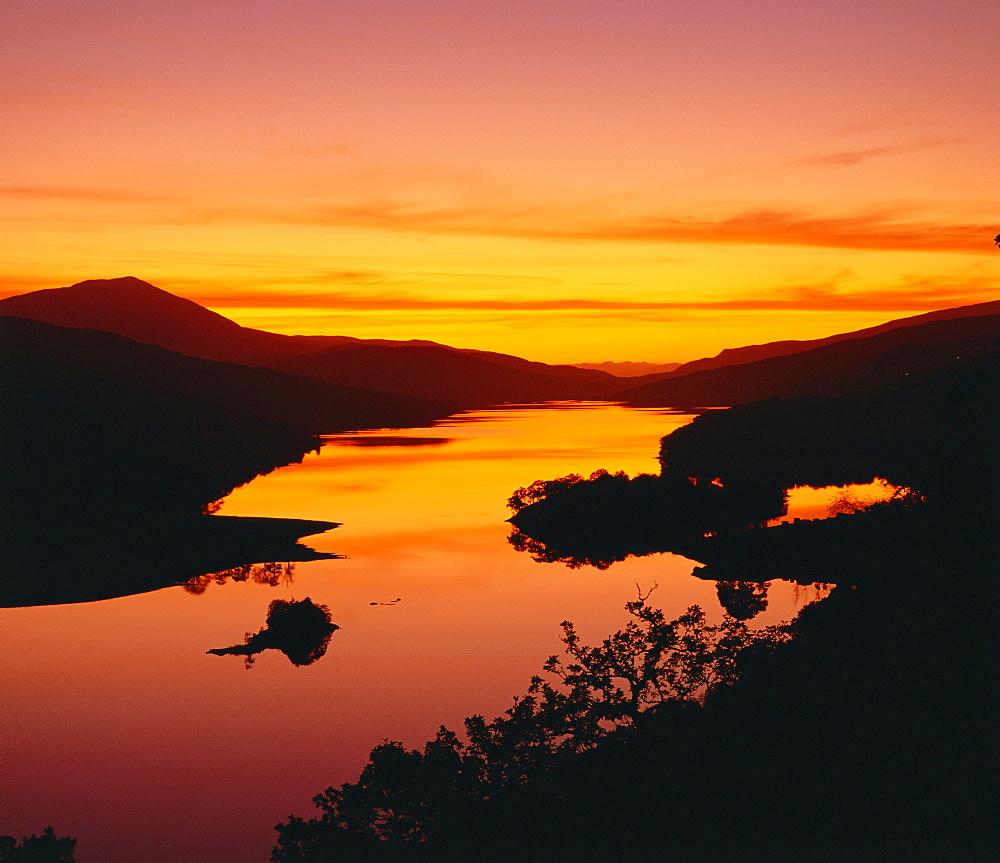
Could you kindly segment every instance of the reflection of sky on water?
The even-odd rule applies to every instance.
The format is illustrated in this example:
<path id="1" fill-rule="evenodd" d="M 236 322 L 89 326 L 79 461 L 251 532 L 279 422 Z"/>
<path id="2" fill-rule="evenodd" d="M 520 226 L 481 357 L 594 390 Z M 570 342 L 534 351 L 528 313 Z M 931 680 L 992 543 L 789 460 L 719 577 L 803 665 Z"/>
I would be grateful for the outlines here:
<path id="1" fill-rule="evenodd" d="M 329 444 L 346 446 L 381 447 L 430 446 L 442 445 L 450 442 L 451 438 L 389 436 L 385 437 L 353 435 L 339 435 L 324 437 L 324 443 Z"/>
<path id="2" fill-rule="evenodd" d="M 505 501 L 514 489 L 538 479 L 605 469 L 655 472 L 659 438 L 687 420 L 686 416 L 618 407 L 574 406 L 570 409 L 520 408 L 466 414 L 430 429 L 390 430 L 362 435 L 382 439 L 448 436 L 445 446 L 324 446 L 320 453 L 245 485 L 226 500 L 222 513 L 341 521 L 335 532 L 306 538 L 306 545 L 348 557 L 297 564 L 293 583 L 216 583 L 198 597 L 180 587 L 100 603 L 0 611 L 0 650 L 5 718 L 0 832 L 37 833 L 47 824 L 80 839 L 78 859 L 167 863 L 188 858 L 207 863 L 264 863 L 275 838 L 271 827 L 291 812 L 308 813 L 312 795 L 331 785 L 355 779 L 371 747 L 387 737 L 415 746 L 431 738 L 441 722 L 455 729 L 468 714 L 499 715 L 559 646 L 559 622 L 571 619 L 591 644 L 626 623 L 625 603 L 656 583 L 653 601 L 674 617 L 694 602 L 719 615 L 715 584 L 689 577 L 693 563 L 670 554 L 629 560 L 602 571 L 538 564 L 508 546 Z M 339 629 L 322 662 L 298 669 L 274 650 L 260 655 L 251 674 L 204 651 L 260 626 L 271 599 L 305 599 L 327 606 Z M 775 583 L 762 625 L 794 614 L 794 586 Z"/>
<path id="3" fill-rule="evenodd" d="M 883 480 L 877 480 L 870 483 L 820 487 L 798 486 L 788 490 L 788 504 L 786 516 L 768 523 L 774 524 L 799 518 L 804 519 L 817 519 L 829 517 L 831 506 L 835 500 L 844 495 L 854 498 L 861 503 L 866 504 L 889 499 L 895 488 Z"/>

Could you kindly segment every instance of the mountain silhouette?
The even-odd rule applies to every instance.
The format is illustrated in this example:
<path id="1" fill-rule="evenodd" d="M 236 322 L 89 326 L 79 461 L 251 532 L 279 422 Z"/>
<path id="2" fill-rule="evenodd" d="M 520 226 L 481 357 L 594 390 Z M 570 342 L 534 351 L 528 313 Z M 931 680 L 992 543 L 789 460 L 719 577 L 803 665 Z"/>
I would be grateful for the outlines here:
<path id="1" fill-rule="evenodd" d="M 574 363 L 575 368 L 592 369 L 604 371 L 619 377 L 661 376 L 680 368 L 681 363 L 658 363 L 626 361 L 622 362 L 607 361 L 600 363 Z"/>
<path id="2" fill-rule="evenodd" d="M 334 386 L 310 379 L 263 368 L 206 360 L 135 341 L 107 332 L 61 327 L 21 318 L 0 317 L 2 362 L 21 382 L 19 392 L 30 391 L 32 378 L 36 387 L 58 387 L 63 391 L 85 392 L 89 389 L 119 393 L 120 411 L 140 415 L 143 410 L 148 417 L 184 411 L 184 406 L 196 404 L 219 411 L 226 410 L 248 417 L 284 425 L 315 435 L 355 429 L 421 425 L 443 415 L 441 404 L 347 386 Z M 128 393 L 136 400 L 130 411 L 124 394 Z"/>
<path id="3" fill-rule="evenodd" d="M 865 338 L 904 327 L 916 326 L 935 321 L 958 318 L 1000 314 L 1000 301 L 987 302 L 940 310 L 894 320 L 868 328 L 811 340 L 784 340 L 755 345 L 724 349 L 714 357 L 700 359 L 681 364 L 656 378 L 679 377 L 694 372 L 753 362 L 764 359 L 807 351 L 822 346 L 849 339 Z M 652 382 L 654 378 L 648 378 L 646 382 Z"/>
<path id="4" fill-rule="evenodd" d="M 99 331 L 64 328 L 25 319 L 0 317 L 0 398 L 4 408 L 0 424 L 0 503 L 6 531 L 58 513 L 61 517 L 90 518 L 99 511 L 126 518 L 136 511 L 170 513 L 194 512 L 263 472 L 297 460 L 319 444 L 316 434 L 362 428 L 425 424 L 447 413 L 441 406 L 408 398 L 341 387 L 268 370 L 194 358 Z"/>
<path id="5" fill-rule="evenodd" d="M 88 601 L 156 589 L 202 574 L 262 561 L 329 558 L 295 542 L 299 537 L 329 530 L 335 522 L 232 518 L 201 514 L 204 507 L 257 476 L 294 461 L 318 446 L 317 430 L 423 421 L 444 411 L 438 407 L 400 397 L 349 390 L 275 372 L 189 357 L 105 332 L 65 328 L 24 319 L 0 317 L 0 600 L 0 606 Z"/>
<path id="6" fill-rule="evenodd" d="M 137 278 L 129 277 L 89 280 L 67 287 L 41 290 L 0 300 L 0 315 L 32 319 L 64 327 L 100 330 L 115 333 L 136 342 L 158 346 L 187 355 L 216 360 L 240 362 L 259 354 L 319 350 L 343 340 L 339 337 L 313 336 L 287 336 L 244 327 L 191 301 L 171 294 Z"/>
<path id="7" fill-rule="evenodd" d="M 427 341 L 362 340 L 344 336 L 290 336 L 243 327 L 227 318 L 134 277 L 85 281 L 68 287 L 37 291 L 0 300 L 0 315 L 32 319 L 60 326 L 101 330 L 194 357 L 252 365 L 311 376 L 330 383 L 435 399 L 457 409 L 496 403 L 608 398 L 622 385 L 618 379 L 604 372 L 535 362 L 500 353 L 455 348 Z M 298 356 L 322 354 L 321 360 L 297 363 Z"/>
<path id="8" fill-rule="evenodd" d="M 382 391 L 446 401 L 454 408 L 480 407 L 505 403 L 549 401 L 571 399 L 595 400 L 610 397 L 619 385 L 590 377 L 583 369 L 579 377 L 561 374 L 562 368 L 522 360 L 517 363 L 499 362 L 483 358 L 483 352 L 459 351 L 441 346 L 407 346 L 388 348 L 380 346 L 362 345 L 335 347 L 316 354 L 264 360 L 268 367 L 339 385 L 360 386 L 375 382 Z"/>
<path id="9" fill-rule="evenodd" d="M 670 372 L 623 378 L 602 369 L 540 363 L 501 353 L 458 348 L 427 341 L 362 340 L 344 336 L 291 336 L 243 327 L 225 317 L 133 277 L 85 281 L 69 287 L 37 291 L 0 300 L 0 315 L 32 319 L 65 327 L 100 330 L 189 356 L 257 367 L 356 390 L 343 390 L 336 400 L 341 416 L 330 417 L 331 392 L 303 399 L 307 386 L 299 379 L 283 398 L 272 383 L 263 390 L 276 407 L 287 405 L 294 415 L 317 430 L 415 424 L 420 416 L 499 404 L 570 400 L 623 400 L 637 406 L 707 407 L 735 405 L 773 396 L 826 395 L 876 387 L 910 373 L 941 366 L 985 349 L 1000 331 L 1000 300 L 892 320 L 878 326 L 809 341 L 786 341 L 728 349 L 713 357 L 687 363 Z M 364 390 L 436 402 L 437 408 L 411 401 L 407 410 Z M 245 377 L 240 398 L 251 396 L 249 379 Z"/>
<path id="10" fill-rule="evenodd" d="M 801 352 L 665 378 L 624 391 L 619 397 L 636 406 L 705 407 L 737 405 L 773 397 L 786 398 L 801 395 L 831 396 L 853 391 L 870 390 L 911 374 L 949 366 L 963 359 L 987 352 L 1000 333 L 1000 314 L 983 314 L 891 328 L 864 338 L 845 338 Z"/>

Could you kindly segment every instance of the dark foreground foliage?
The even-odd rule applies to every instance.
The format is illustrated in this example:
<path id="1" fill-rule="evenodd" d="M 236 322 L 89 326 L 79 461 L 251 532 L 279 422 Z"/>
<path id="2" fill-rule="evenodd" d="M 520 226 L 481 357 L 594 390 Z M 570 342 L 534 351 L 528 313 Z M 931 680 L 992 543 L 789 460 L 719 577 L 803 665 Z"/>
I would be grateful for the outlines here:
<path id="1" fill-rule="evenodd" d="M 608 652 L 631 656 L 633 681 L 642 681 L 650 642 L 618 633 L 599 648 L 580 648 L 569 628 L 564 637 L 570 658 L 548 661 L 557 685 L 535 680 L 528 694 L 497 720 L 469 719 L 465 741 L 446 729 L 419 751 L 388 742 L 376 748 L 359 780 L 315 797 L 320 815 L 281 823 L 272 861 L 596 861 L 981 861 L 997 859 L 994 754 L 996 569 L 951 545 L 952 565 L 947 569 L 900 554 L 908 583 L 836 587 L 827 599 L 806 607 L 791 627 L 791 641 L 768 637 L 737 653 L 718 647 L 728 636 L 687 656 L 723 658 L 721 678 L 713 686 L 670 658 L 663 682 L 709 688 L 704 698 L 658 698 L 654 673 L 638 702 L 625 676 L 608 690 L 602 663 Z M 961 590 L 941 590 L 943 580 L 961 579 Z M 695 614 L 668 627 L 700 626 Z M 724 624 L 738 634 L 738 621 Z"/>
<path id="2" fill-rule="evenodd" d="M 33 834 L 25 837 L 19 843 L 13 836 L 0 836 L 0 863 L 73 863 L 75 847 L 78 841 L 74 838 L 56 836 L 53 828 L 50 826 L 45 828 L 41 836 Z"/>
<path id="3" fill-rule="evenodd" d="M 574 759 L 609 742 L 647 728 L 658 711 L 679 711 L 700 705 L 711 691 L 735 682 L 740 654 L 750 646 L 766 651 L 788 638 L 785 625 L 750 631 L 744 623 L 726 615 L 718 625 L 710 624 L 696 605 L 675 620 L 667 621 L 661 611 L 647 604 L 648 592 L 626 606 L 633 620 L 598 646 L 583 645 L 572 623 L 562 623 L 565 656 L 550 656 L 543 666 L 549 680 L 534 676 L 525 696 L 517 698 L 505 715 L 490 721 L 479 715 L 465 720 L 465 741 L 444 726 L 422 749 L 409 750 L 397 741 L 376 746 L 358 782 L 331 788 L 314 798 L 321 815 L 309 820 L 294 816 L 278 827 L 279 841 L 271 858 L 278 863 L 297 861 L 391 859 L 435 859 L 463 836 L 468 825 L 490 823 L 495 813 L 516 804 L 532 787 L 565 769 Z"/>

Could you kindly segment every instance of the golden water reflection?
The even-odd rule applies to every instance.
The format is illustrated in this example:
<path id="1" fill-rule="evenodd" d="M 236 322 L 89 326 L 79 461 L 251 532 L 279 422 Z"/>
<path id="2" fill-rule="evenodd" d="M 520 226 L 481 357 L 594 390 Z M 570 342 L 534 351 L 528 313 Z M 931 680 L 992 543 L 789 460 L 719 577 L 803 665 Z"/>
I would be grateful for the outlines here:
<path id="1" fill-rule="evenodd" d="M 837 508 L 838 503 L 850 510 L 854 504 L 862 506 L 891 499 L 893 495 L 898 489 L 883 479 L 877 479 L 870 483 L 820 487 L 804 486 L 797 486 L 787 491 L 788 502 L 786 514 L 781 518 L 773 520 L 770 524 L 775 524 L 796 519 L 817 519 L 829 517 Z"/>
<path id="2" fill-rule="evenodd" d="M 198 596 L 181 587 L 88 604 L 0 610 L 0 650 L 5 721 L 0 798 L 1 832 L 27 834 L 49 823 L 80 840 L 77 860 L 158 863 L 187 859 L 210 863 L 264 863 L 275 838 L 271 827 L 292 812 L 307 812 L 313 793 L 356 777 L 372 746 L 387 738 L 415 746 L 433 737 L 440 723 L 459 728 L 465 715 L 500 715 L 559 645 L 559 622 L 573 620 L 584 641 L 598 640 L 626 623 L 624 604 L 656 583 L 653 599 L 672 618 L 695 603 L 720 616 L 715 584 L 690 577 L 693 563 L 671 554 L 629 559 L 603 571 L 539 564 L 508 546 L 505 501 L 512 491 L 535 480 L 600 469 L 656 473 L 659 438 L 691 419 L 685 414 L 602 405 L 567 405 L 553 408 L 519 407 L 459 415 L 430 428 L 363 433 L 329 439 L 318 454 L 249 483 L 224 501 L 223 514 L 334 520 L 343 526 L 305 543 L 346 558 L 298 563 L 290 584 L 278 570 L 215 583 Z M 306 599 L 327 608 L 338 629 L 321 662 L 297 668 L 275 649 L 260 654 L 252 672 L 204 652 L 260 628 L 271 601 Z M 753 623 L 763 625 L 794 615 L 797 603 L 792 584 L 774 583 L 767 608 Z"/>

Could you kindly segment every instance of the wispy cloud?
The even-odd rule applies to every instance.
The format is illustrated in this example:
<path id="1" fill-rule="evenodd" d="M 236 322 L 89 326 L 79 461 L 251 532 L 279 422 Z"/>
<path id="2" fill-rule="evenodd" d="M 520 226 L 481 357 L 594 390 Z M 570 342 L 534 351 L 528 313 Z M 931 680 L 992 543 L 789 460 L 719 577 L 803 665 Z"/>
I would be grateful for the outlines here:
<path id="1" fill-rule="evenodd" d="M 965 139 L 957 138 L 934 138 L 906 144 L 844 150 L 805 157 L 786 163 L 792 166 L 826 167 L 839 168 L 855 166 L 874 158 L 884 158 L 904 155 L 928 149 L 964 143 Z"/>
<path id="2" fill-rule="evenodd" d="M 334 206 L 273 216 L 278 221 L 327 226 L 353 226 L 387 230 L 489 235 L 509 238 L 739 245 L 743 244 L 837 248 L 864 250 L 985 253 L 991 249 L 997 225 L 984 223 L 944 223 L 917 219 L 899 209 L 837 216 L 828 216 L 776 209 L 755 209 L 716 220 L 653 214 L 599 220 L 583 212 L 549 212 L 537 207 L 500 211 L 484 207 L 421 209 L 400 202 L 382 201 L 366 205 Z"/>
<path id="3" fill-rule="evenodd" d="M 716 221 L 650 217 L 619 226 L 608 226 L 585 235 L 594 238 L 653 240 L 677 242 L 821 247 L 872 250 L 954 251 L 981 252 L 989 247 L 983 242 L 994 226 L 983 224 L 941 224 L 896 220 L 889 214 L 866 214 L 842 216 L 816 216 L 788 211 L 760 209 Z"/>
<path id="4" fill-rule="evenodd" d="M 997 299 L 997 290 L 987 280 L 961 282 L 928 280 L 909 280 L 896 289 L 844 291 L 836 281 L 778 287 L 770 291 L 720 299 L 672 299 L 640 298 L 620 299 L 612 297 L 538 298 L 527 296 L 477 297 L 439 297 L 401 290 L 355 291 L 248 290 L 244 293 L 186 292 L 188 298 L 215 307 L 306 309 L 331 312 L 381 311 L 399 313 L 430 311 L 548 313 L 644 313 L 712 311 L 764 311 L 769 310 L 922 312 L 934 308 L 945 308 Z"/>
<path id="5" fill-rule="evenodd" d="M 322 269 L 307 269 L 297 273 L 275 275 L 265 284 L 258 278 L 246 276 L 225 290 L 202 283 L 187 282 L 183 289 L 184 296 L 206 305 L 248 308 L 320 308 L 328 306 L 347 308 L 473 308 L 478 301 L 447 297 L 472 292 L 496 295 L 500 292 L 513 296 L 544 291 L 562 284 L 562 280 L 554 277 L 484 273 L 460 273 Z M 511 299 L 509 308 L 520 308 L 523 304 L 520 299 Z M 433 299 L 423 296 L 428 292 L 439 295 Z"/>
<path id="6" fill-rule="evenodd" d="M 18 199 L 34 199 L 94 202 L 121 202 L 125 203 L 142 202 L 161 202 L 178 200 L 171 196 L 148 194 L 119 189 L 76 187 L 19 185 L 17 186 L 0 186 L 0 197 Z"/>
<path id="7" fill-rule="evenodd" d="M 338 228 L 350 227 L 425 234 L 482 236 L 517 239 L 645 243 L 788 246 L 888 251 L 908 251 L 991 254 L 998 225 L 993 223 L 937 221 L 918 209 L 896 206 L 838 215 L 825 215 L 807 211 L 761 207 L 712 218 L 657 212 L 615 214 L 601 209 L 600 204 L 553 205 L 549 204 L 491 205 L 484 196 L 475 204 L 432 207 L 386 196 L 359 203 L 308 206 L 202 202 L 120 189 L 32 186 L 0 186 L 0 197 L 145 205 L 123 210 L 117 217 L 123 223 L 206 225 L 272 224 Z M 68 224 L 92 222 L 90 215 L 67 211 L 58 221 Z M 855 159 L 856 153 L 812 157 L 832 164 L 834 160 Z M 102 214 L 102 224 L 109 225 L 115 220 Z"/>
<path id="8" fill-rule="evenodd" d="M 898 288 L 888 289 L 845 291 L 832 284 L 801 285 L 776 290 L 773 296 L 757 295 L 705 304 L 697 307 L 736 310 L 759 311 L 768 310 L 910 312 L 917 313 L 933 309 L 954 307 L 998 299 L 996 287 L 985 280 L 959 283 L 948 280 L 927 280 L 910 280 Z"/>
<path id="9" fill-rule="evenodd" d="M 256 286 L 248 281 L 222 289 L 216 284 L 195 281 L 163 283 L 159 286 L 226 314 L 228 309 L 253 309 L 300 318 L 304 312 L 314 324 L 336 322 L 338 326 L 370 315 L 372 320 L 409 320 L 411 316 L 453 324 L 460 320 L 475 320 L 477 324 L 493 323 L 520 328 L 597 325 L 602 322 L 671 323 L 764 312 L 869 312 L 900 316 L 1000 299 L 995 281 L 970 275 L 956 278 L 905 278 L 893 286 L 868 289 L 851 285 L 855 277 L 849 272 L 821 282 L 777 285 L 765 290 L 719 298 L 635 296 L 623 298 L 612 292 L 605 296 L 545 297 L 528 277 L 516 277 L 500 291 L 502 276 L 442 274 L 481 285 L 477 297 L 453 290 L 446 296 L 436 293 L 437 274 L 341 270 L 303 275 L 300 284 L 278 277 L 274 284 Z M 0 297 L 68 284 L 69 280 L 31 275 L 0 275 Z"/>
<path id="10" fill-rule="evenodd" d="M 55 282 L 51 277 L 41 275 L 22 275 L 7 273 L 0 273 L 0 298 L 45 289 L 63 286 L 68 283 Z"/>

